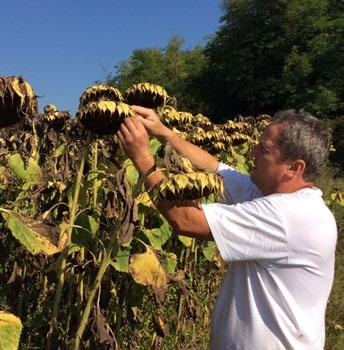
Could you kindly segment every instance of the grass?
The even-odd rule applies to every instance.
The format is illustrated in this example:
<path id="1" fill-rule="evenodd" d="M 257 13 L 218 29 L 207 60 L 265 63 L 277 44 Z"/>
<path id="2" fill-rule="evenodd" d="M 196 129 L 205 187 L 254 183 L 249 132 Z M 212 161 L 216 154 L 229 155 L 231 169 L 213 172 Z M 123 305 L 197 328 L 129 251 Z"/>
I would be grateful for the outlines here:
<path id="1" fill-rule="evenodd" d="M 335 216 L 338 230 L 338 240 L 336 250 L 336 257 L 334 282 L 330 296 L 326 314 L 326 339 L 325 350 L 340 350 L 344 349 L 344 206 L 333 203 L 334 204 L 330 204 L 330 208 Z M 343 174 L 340 174 L 334 169 L 329 168 L 321 177 L 317 185 L 322 189 L 325 198 L 327 198 L 336 190 L 344 192 L 344 181 Z"/>
<path id="2" fill-rule="evenodd" d="M 343 237 L 340 237 L 337 245 L 336 260 L 336 264 L 334 282 L 328 305 L 327 309 L 326 320 L 326 345 L 325 349 L 332 350 L 340 350 L 344 349 L 344 241 Z"/>

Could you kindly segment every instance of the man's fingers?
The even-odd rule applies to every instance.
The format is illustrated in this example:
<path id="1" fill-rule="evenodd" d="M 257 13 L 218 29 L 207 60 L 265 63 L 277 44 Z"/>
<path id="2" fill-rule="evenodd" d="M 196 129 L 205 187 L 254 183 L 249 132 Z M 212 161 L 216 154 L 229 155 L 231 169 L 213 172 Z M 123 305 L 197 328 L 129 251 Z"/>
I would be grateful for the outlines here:
<path id="1" fill-rule="evenodd" d="M 142 126 L 149 126 L 150 122 L 148 121 L 144 118 L 140 116 L 136 116 L 138 117 L 134 117 L 142 124 L 144 125 Z"/>
<path id="2" fill-rule="evenodd" d="M 134 133 L 137 129 L 138 128 L 137 124 L 135 120 L 136 117 L 127 117 L 129 118 L 125 118 L 122 124 L 123 125 L 125 126 L 129 133 Z"/>
<path id="3" fill-rule="evenodd" d="M 141 127 L 142 129 L 142 123 L 137 119 L 140 117 L 136 116 L 135 117 L 131 117 L 130 119 L 136 128 L 140 128 Z"/>
<path id="4" fill-rule="evenodd" d="M 124 142 L 124 138 L 120 129 L 117 133 L 117 136 L 120 141 L 121 144 L 125 143 Z"/>
<path id="5" fill-rule="evenodd" d="M 131 105 L 132 110 L 141 116 L 146 118 L 147 117 L 151 116 L 154 111 L 151 109 L 145 107 L 133 105 L 132 107 Z"/>
<path id="6" fill-rule="evenodd" d="M 127 120 L 125 120 L 130 118 L 126 118 L 123 123 L 121 123 L 119 131 L 120 132 L 122 137 L 123 137 L 123 140 L 129 137 L 130 137 L 131 134 L 130 127 L 128 127 Z"/>
<path id="7" fill-rule="evenodd" d="M 128 127 L 132 128 L 129 130 L 132 132 L 137 132 L 146 133 L 146 130 L 141 120 L 143 120 L 145 119 L 141 117 L 139 120 L 139 117 L 131 117 L 130 120 L 130 122 L 128 122 L 130 126 Z"/>

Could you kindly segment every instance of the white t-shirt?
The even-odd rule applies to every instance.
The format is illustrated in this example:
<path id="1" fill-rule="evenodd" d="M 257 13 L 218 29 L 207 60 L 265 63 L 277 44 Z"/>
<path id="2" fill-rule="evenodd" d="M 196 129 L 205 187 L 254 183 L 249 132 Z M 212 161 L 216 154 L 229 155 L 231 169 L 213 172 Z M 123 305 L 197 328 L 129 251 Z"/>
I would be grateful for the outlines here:
<path id="1" fill-rule="evenodd" d="M 323 350 L 325 338 L 325 309 L 333 282 L 334 268 L 334 257 L 337 234 L 336 224 L 333 216 L 322 200 L 322 192 L 316 188 L 307 188 L 288 194 L 274 194 L 263 197 L 249 177 L 220 163 L 218 172 L 224 179 L 227 204 L 204 204 L 203 209 L 211 231 L 223 260 L 231 263 L 223 282 L 212 317 L 210 348 L 214 350 L 273 350 L 278 349 Z"/>

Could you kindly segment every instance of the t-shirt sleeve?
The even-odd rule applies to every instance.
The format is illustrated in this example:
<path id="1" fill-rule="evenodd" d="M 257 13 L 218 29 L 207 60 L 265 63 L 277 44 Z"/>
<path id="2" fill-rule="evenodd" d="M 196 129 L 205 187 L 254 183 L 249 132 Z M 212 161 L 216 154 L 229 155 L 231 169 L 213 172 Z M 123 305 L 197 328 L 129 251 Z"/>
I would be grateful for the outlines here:
<path id="1" fill-rule="evenodd" d="M 288 255 L 287 232 L 283 216 L 270 202 L 265 196 L 251 201 L 233 205 L 221 204 L 203 204 L 202 207 L 212 234 L 214 238 L 222 258 L 225 262 L 236 261 L 258 260 L 262 259 L 266 260 L 286 258 Z"/>
<path id="2" fill-rule="evenodd" d="M 241 203 L 256 198 L 261 197 L 261 193 L 251 180 L 249 175 L 245 175 L 223 163 L 219 163 L 218 167 L 217 172 L 223 179 L 224 183 L 224 194 L 222 202 L 227 203 Z"/>

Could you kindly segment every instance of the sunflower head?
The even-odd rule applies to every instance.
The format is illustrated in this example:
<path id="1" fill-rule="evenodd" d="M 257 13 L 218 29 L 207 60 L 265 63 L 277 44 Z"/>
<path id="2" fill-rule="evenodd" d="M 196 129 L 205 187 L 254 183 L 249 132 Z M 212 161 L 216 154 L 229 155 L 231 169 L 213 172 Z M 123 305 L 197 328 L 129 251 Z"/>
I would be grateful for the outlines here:
<path id="1" fill-rule="evenodd" d="M 77 117 L 80 123 L 87 129 L 95 134 L 103 135 L 112 134 L 116 133 L 119 129 L 120 125 L 126 117 L 130 117 L 134 114 L 131 108 L 128 104 L 122 103 L 121 102 L 117 103 L 113 101 L 102 100 L 97 102 L 91 102 L 80 108 L 77 112 Z"/>
<path id="2" fill-rule="evenodd" d="M 21 77 L 12 76 L 10 77 L 0 77 L 0 127 L 10 126 L 26 118 L 33 119 L 38 113 L 38 108 L 37 97 L 30 84 Z"/>
<path id="3" fill-rule="evenodd" d="M 169 97 L 165 89 L 159 85 L 148 83 L 138 83 L 140 84 L 135 84 L 129 88 L 125 91 L 124 96 L 126 102 L 131 105 L 137 105 L 142 106 L 148 108 L 154 108 L 161 107 L 165 105 L 166 101 Z"/>
<path id="4" fill-rule="evenodd" d="M 71 117 L 70 113 L 66 111 L 58 111 L 55 105 L 51 104 L 47 104 L 49 105 L 44 106 L 44 113 L 39 121 L 43 123 L 49 128 L 53 128 L 55 131 L 59 131 L 65 126 L 67 122 Z"/>
<path id="5" fill-rule="evenodd" d="M 192 173 L 188 173 L 170 174 L 168 178 L 157 184 L 153 189 L 153 196 L 164 199 L 177 201 L 182 200 L 195 200 L 208 197 L 212 194 L 223 193 L 223 180 L 215 173 L 210 173 L 194 172 Z"/>
<path id="6" fill-rule="evenodd" d="M 116 88 L 111 85 L 103 84 L 97 84 L 99 85 L 94 85 L 88 88 L 84 91 L 80 97 L 79 102 L 80 100 L 79 108 L 80 108 L 91 102 L 95 102 L 103 100 L 110 101 L 119 102 L 123 102 L 123 98 L 120 91 Z"/>

